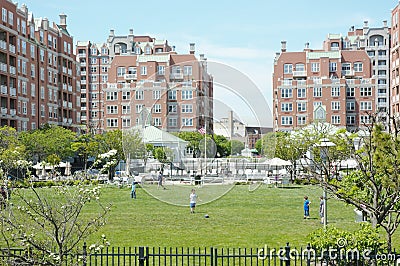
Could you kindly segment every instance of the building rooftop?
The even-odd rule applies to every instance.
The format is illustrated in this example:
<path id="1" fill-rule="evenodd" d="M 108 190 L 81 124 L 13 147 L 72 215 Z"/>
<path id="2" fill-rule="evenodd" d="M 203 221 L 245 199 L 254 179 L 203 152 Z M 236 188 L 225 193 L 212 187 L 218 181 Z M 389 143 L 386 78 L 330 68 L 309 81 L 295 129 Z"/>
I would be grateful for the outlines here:
<path id="1" fill-rule="evenodd" d="M 323 57 L 332 58 L 341 58 L 341 56 L 340 51 L 330 51 L 328 52 L 307 52 L 307 59 L 318 59 Z"/>

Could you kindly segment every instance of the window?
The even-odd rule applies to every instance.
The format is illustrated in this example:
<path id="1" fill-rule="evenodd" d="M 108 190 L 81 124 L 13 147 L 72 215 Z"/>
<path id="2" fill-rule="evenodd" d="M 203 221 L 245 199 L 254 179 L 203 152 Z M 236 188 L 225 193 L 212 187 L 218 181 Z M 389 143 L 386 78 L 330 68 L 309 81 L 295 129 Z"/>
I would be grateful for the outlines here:
<path id="1" fill-rule="evenodd" d="M 140 70 L 141 68 L 141 75 L 147 75 L 147 66 L 141 66 Z"/>
<path id="2" fill-rule="evenodd" d="M 297 105 L 297 111 L 299 112 L 303 112 L 307 111 L 307 103 L 305 102 L 298 102 Z"/>
<path id="3" fill-rule="evenodd" d="M 191 113 L 193 112 L 193 108 L 192 104 L 182 104 L 181 108 L 181 112 L 184 113 Z"/>
<path id="4" fill-rule="evenodd" d="M 90 51 L 91 55 L 97 55 L 97 48 L 91 48 Z"/>
<path id="5" fill-rule="evenodd" d="M 297 124 L 300 125 L 305 125 L 306 123 L 306 118 L 308 117 L 304 116 L 298 116 L 297 119 Z"/>
<path id="6" fill-rule="evenodd" d="M 347 102 L 346 105 L 346 110 L 349 111 L 354 111 L 355 109 L 355 102 Z"/>
<path id="7" fill-rule="evenodd" d="M 159 90 L 154 90 L 153 93 L 153 99 L 161 99 L 161 91 Z"/>
<path id="8" fill-rule="evenodd" d="M 294 70 L 299 71 L 305 71 L 305 65 L 303 64 L 296 64 L 295 67 L 296 69 Z"/>
<path id="9" fill-rule="evenodd" d="M 128 74 L 132 74 L 135 75 L 137 74 L 137 70 L 136 67 L 128 67 Z M 107 72 L 106 70 L 105 72 Z"/>
<path id="10" fill-rule="evenodd" d="M 188 100 L 193 99 L 193 91 L 191 90 L 182 90 L 181 95 L 181 99 L 184 100 Z"/>
<path id="11" fill-rule="evenodd" d="M 25 81 L 21 81 L 22 93 L 22 94 L 26 95 L 27 93 L 27 82 Z"/>
<path id="12" fill-rule="evenodd" d="M 2 20 L 3 22 L 7 22 L 7 9 L 3 8 L 2 9 Z"/>
<path id="13" fill-rule="evenodd" d="M 108 72 L 108 68 L 106 66 L 102 66 L 101 69 L 101 70 L 103 73 L 107 73 Z"/>
<path id="14" fill-rule="evenodd" d="M 334 97 L 339 97 L 340 95 L 340 88 L 338 87 L 332 87 L 331 90 L 331 96 Z"/>
<path id="15" fill-rule="evenodd" d="M 153 118 L 153 125 L 156 126 L 161 126 L 161 118 L 156 117 L 158 118 Z"/>
<path id="16" fill-rule="evenodd" d="M 291 64 L 284 64 L 284 74 L 292 74 L 293 70 L 293 65 Z"/>
<path id="17" fill-rule="evenodd" d="M 168 92 L 168 100 L 176 100 L 176 90 L 171 90 L 169 91 Z"/>
<path id="18" fill-rule="evenodd" d="M 113 101 L 113 100 L 117 100 L 117 92 L 115 91 L 116 92 L 112 91 L 114 92 L 106 92 L 106 100 Z"/>
<path id="19" fill-rule="evenodd" d="M 122 118 L 122 127 L 126 128 L 127 127 L 131 127 L 131 119 L 129 118 Z"/>
<path id="20" fill-rule="evenodd" d="M 10 10 L 8 13 L 8 22 L 10 25 L 14 25 L 13 16 L 13 14 Z"/>
<path id="21" fill-rule="evenodd" d="M 90 58 L 90 63 L 92 64 L 96 64 L 97 63 L 97 59 L 95 58 Z"/>
<path id="22" fill-rule="evenodd" d="M 192 74 L 192 66 L 184 66 L 184 75 L 187 76 L 191 76 Z"/>
<path id="23" fill-rule="evenodd" d="M 25 76 L 27 73 L 27 63 L 24 61 L 22 61 L 21 65 L 22 63 L 22 72 Z"/>
<path id="24" fill-rule="evenodd" d="M 117 114 L 118 112 L 118 106 L 116 105 L 108 105 L 107 108 L 107 114 Z"/>
<path id="25" fill-rule="evenodd" d="M 340 117 L 339 115 L 332 115 L 331 118 L 331 123 L 334 124 L 340 124 L 340 120 L 341 122 Z"/>
<path id="26" fill-rule="evenodd" d="M 48 117 L 51 118 L 53 117 L 53 107 L 51 106 L 49 106 L 48 113 Z"/>
<path id="27" fill-rule="evenodd" d="M 136 113 L 139 113 L 143 110 L 143 106 L 145 106 L 141 104 L 137 104 L 135 107 Z"/>
<path id="28" fill-rule="evenodd" d="M 30 48 L 31 58 L 35 58 L 35 46 L 34 45 L 30 45 Z"/>
<path id="29" fill-rule="evenodd" d="M 153 107 L 153 113 L 161 113 L 161 104 L 154 104 Z"/>
<path id="30" fill-rule="evenodd" d="M 360 89 L 360 93 L 361 97 L 365 97 L 372 96 L 372 88 L 368 87 L 370 88 L 366 87 L 361 87 Z"/>
<path id="31" fill-rule="evenodd" d="M 368 56 L 373 57 L 375 56 L 375 51 L 369 51 L 367 52 Z"/>
<path id="32" fill-rule="evenodd" d="M 313 88 L 313 96 L 316 97 L 322 97 L 322 88 L 320 87 L 316 87 L 318 88 Z"/>
<path id="33" fill-rule="evenodd" d="M 157 74 L 160 75 L 165 75 L 165 66 L 160 65 L 158 66 L 157 67 Z"/>
<path id="34" fill-rule="evenodd" d="M 291 103 L 282 103 L 281 106 L 281 111 L 284 112 L 288 112 L 293 111 L 293 104 Z"/>
<path id="35" fill-rule="evenodd" d="M 281 90 L 281 98 L 292 98 L 293 94 L 293 92 L 292 88 L 284 88 L 282 89 Z"/>
<path id="36" fill-rule="evenodd" d="M 45 80 L 44 69 L 43 67 L 40 67 L 40 78 L 43 82 Z"/>
<path id="37" fill-rule="evenodd" d="M 284 125 L 292 125 L 293 123 L 293 117 L 291 116 L 282 116 L 281 119 L 281 124 Z"/>
<path id="38" fill-rule="evenodd" d="M 176 113 L 177 111 L 177 105 L 175 104 L 169 104 L 168 107 L 168 113 Z"/>
<path id="39" fill-rule="evenodd" d="M 135 54 L 139 55 L 140 53 L 141 55 L 141 49 L 138 45 L 136 48 L 135 46 Z"/>
<path id="40" fill-rule="evenodd" d="M 45 115 L 45 106 L 42 104 L 40 107 L 40 113 L 41 117 L 44 117 Z"/>
<path id="41" fill-rule="evenodd" d="M 36 129 L 36 122 L 32 122 L 31 125 L 31 129 L 34 130 Z"/>
<path id="42" fill-rule="evenodd" d="M 150 53 L 151 55 L 151 48 L 152 47 L 146 46 L 145 50 L 145 54 L 149 55 Z"/>
<path id="43" fill-rule="evenodd" d="M 96 73 L 97 71 L 97 67 L 91 66 L 90 69 L 90 73 Z M 118 70 L 119 70 L 119 69 L 118 68 Z M 125 72 L 125 71 L 124 70 L 124 72 Z"/>
<path id="44" fill-rule="evenodd" d="M 101 75 L 102 81 L 104 83 L 106 83 L 108 80 L 108 76 L 106 75 Z"/>
<path id="45" fill-rule="evenodd" d="M 182 118 L 182 125 L 183 127 L 188 126 L 193 126 L 193 118 Z"/>
<path id="46" fill-rule="evenodd" d="M 127 115 L 125 114 L 130 114 L 131 112 L 131 106 L 129 105 L 122 105 L 122 114 Z"/>
<path id="47" fill-rule="evenodd" d="M 35 65 L 33 64 L 31 64 L 31 77 L 33 77 L 34 79 L 35 75 Z"/>
<path id="48" fill-rule="evenodd" d="M 130 100 L 130 91 L 122 91 L 122 100 Z"/>
<path id="49" fill-rule="evenodd" d="M 168 126 L 171 127 L 177 127 L 177 118 L 168 118 Z"/>
<path id="50" fill-rule="evenodd" d="M 350 73 L 351 69 L 351 63 L 342 63 L 342 71 L 345 75 L 346 74 Z"/>
<path id="51" fill-rule="evenodd" d="M 311 63 L 311 71 L 314 72 L 319 72 L 320 70 L 320 64 L 318 63 Z"/>
<path id="52" fill-rule="evenodd" d="M 40 95 L 41 99 L 45 99 L 45 90 L 43 86 L 41 86 L 40 91 Z"/>
<path id="53" fill-rule="evenodd" d="M 355 95 L 355 89 L 350 87 L 347 87 L 346 90 L 346 97 L 354 97 Z"/>
<path id="54" fill-rule="evenodd" d="M 363 70 L 363 64 L 360 62 L 355 62 L 354 65 L 354 71 L 357 72 L 362 72 Z"/>
<path id="55" fill-rule="evenodd" d="M 351 125 L 355 124 L 355 116 L 347 116 L 346 119 L 346 123 L 349 125 Z"/>
<path id="56" fill-rule="evenodd" d="M 297 97 L 300 98 L 306 98 L 306 88 L 298 88 L 297 91 Z"/>
<path id="57" fill-rule="evenodd" d="M 35 84 L 31 83 L 31 96 L 34 97 L 36 96 L 36 91 Z"/>
<path id="58" fill-rule="evenodd" d="M 287 79 L 285 78 L 282 83 L 283 86 L 292 86 L 292 79 Z"/>
<path id="59" fill-rule="evenodd" d="M 118 119 L 107 119 L 107 127 L 118 127 Z"/>
<path id="60" fill-rule="evenodd" d="M 22 114 L 26 115 L 27 113 L 27 102 L 23 101 L 22 104 Z"/>
<path id="61" fill-rule="evenodd" d="M 361 115 L 360 118 L 360 123 L 363 124 L 368 124 L 372 123 L 370 121 L 370 116 L 368 115 Z"/>
<path id="62" fill-rule="evenodd" d="M 362 101 L 360 104 L 360 110 L 363 111 L 368 110 L 372 110 L 372 102 L 370 101 Z"/>
<path id="63" fill-rule="evenodd" d="M 329 62 L 329 71 L 332 72 L 336 72 L 337 70 L 337 62 Z"/>
<path id="64" fill-rule="evenodd" d="M 142 90 L 138 90 L 136 91 L 135 92 L 135 100 L 143 100 L 144 98 L 144 91 Z"/>
<path id="65" fill-rule="evenodd" d="M 125 75 L 126 71 L 125 67 L 118 67 L 117 70 L 117 76 L 119 77 L 123 77 Z"/>
<path id="66" fill-rule="evenodd" d="M 40 49 L 40 61 L 43 62 L 44 62 L 44 53 L 45 53 L 43 49 Z"/>
<path id="67" fill-rule="evenodd" d="M 331 109 L 333 110 L 337 110 L 335 111 L 340 110 L 340 102 L 338 101 L 332 101 L 331 104 Z"/>

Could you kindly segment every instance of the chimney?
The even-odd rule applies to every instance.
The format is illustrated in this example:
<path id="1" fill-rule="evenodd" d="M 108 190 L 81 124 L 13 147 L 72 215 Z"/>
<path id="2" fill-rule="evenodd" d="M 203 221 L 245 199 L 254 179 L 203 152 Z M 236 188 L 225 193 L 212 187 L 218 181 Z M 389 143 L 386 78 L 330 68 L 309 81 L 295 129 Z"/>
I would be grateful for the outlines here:
<path id="1" fill-rule="evenodd" d="M 129 35 L 133 35 L 133 29 L 129 29 Z"/>
<path id="2" fill-rule="evenodd" d="M 353 32 L 354 32 L 355 28 L 354 24 L 353 27 L 352 25 L 350 31 Z"/>
<path id="3" fill-rule="evenodd" d="M 281 52 L 286 52 L 286 41 L 281 41 Z"/>
<path id="4" fill-rule="evenodd" d="M 21 9 L 21 10 L 26 16 L 28 13 L 28 9 L 26 5 L 24 4 L 22 4 Z"/>
<path id="5" fill-rule="evenodd" d="M 49 27 L 49 22 L 47 18 L 45 18 L 47 17 L 43 18 L 42 25 L 43 30 L 47 31 Z"/>
<path id="6" fill-rule="evenodd" d="M 172 46 L 172 52 L 175 52 L 175 46 Z"/>
<path id="7" fill-rule="evenodd" d="M 201 61 L 203 61 L 205 57 L 204 58 L 204 54 L 200 54 L 199 56 Z"/>
<path id="8" fill-rule="evenodd" d="M 109 35 L 110 36 L 114 36 L 114 31 L 115 30 L 111 29 Z"/>
<path id="9" fill-rule="evenodd" d="M 189 52 L 190 54 L 194 54 L 195 52 L 195 43 L 190 43 L 190 48 Z"/>
<path id="10" fill-rule="evenodd" d="M 309 49 L 309 42 L 306 42 L 305 45 L 305 49 Z"/>
<path id="11" fill-rule="evenodd" d="M 364 21 L 364 28 L 368 28 L 368 21 Z"/>
<path id="12" fill-rule="evenodd" d="M 384 20 L 383 23 L 383 27 L 386 28 L 387 28 L 387 20 Z"/>
<path id="13" fill-rule="evenodd" d="M 64 29 L 68 28 L 67 27 L 66 20 L 67 15 L 66 15 L 63 13 L 59 15 L 60 19 L 60 26 Z"/>

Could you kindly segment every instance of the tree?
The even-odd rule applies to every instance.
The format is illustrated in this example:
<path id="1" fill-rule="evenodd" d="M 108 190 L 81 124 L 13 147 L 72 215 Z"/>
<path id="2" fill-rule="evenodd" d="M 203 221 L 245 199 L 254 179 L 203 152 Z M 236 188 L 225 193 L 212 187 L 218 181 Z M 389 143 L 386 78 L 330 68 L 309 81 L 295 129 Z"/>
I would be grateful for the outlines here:
<path id="1" fill-rule="evenodd" d="M 244 143 L 240 141 L 236 140 L 231 140 L 230 143 L 231 151 L 231 155 L 241 154 L 241 152 L 245 147 Z"/>
<path id="2" fill-rule="evenodd" d="M 83 160 L 84 164 L 84 168 L 85 174 L 86 174 L 88 159 L 91 156 L 96 156 L 98 152 L 99 143 L 96 141 L 92 134 L 82 134 L 76 138 L 74 142 L 71 143 L 71 149 L 79 155 Z"/>
<path id="3" fill-rule="evenodd" d="M 257 140 L 255 147 L 260 155 L 262 155 L 268 158 L 272 158 L 275 157 L 275 150 L 277 146 L 277 135 L 282 134 L 282 132 L 268 132 L 268 133 L 264 135 L 261 139 Z"/>
<path id="4" fill-rule="evenodd" d="M 123 145 L 123 134 L 121 130 L 117 129 L 118 130 L 113 130 L 107 131 L 102 134 L 95 135 L 95 139 L 98 141 L 99 145 L 99 154 L 101 153 L 105 153 L 111 150 L 115 150 L 117 151 L 116 155 L 116 159 L 119 161 L 124 159 L 125 157 Z"/>
<path id="5" fill-rule="evenodd" d="M 320 156 L 321 150 L 315 145 L 309 147 L 312 152 L 308 158 L 314 166 L 310 168 L 313 173 L 315 178 L 320 181 L 324 187 L 338 198 L 366 213 L 373 227 L 381 227 L 386 231 L 387 246 L 389 253 L 392 248 L 392 237 L 400 222 L 400 138 L 398 132 L 400 132 L 399 124 L 393 123 L 393 133 L 385 132 L 382 124 L 378 123 L 376 118 L 372 114 L 370 117 L 371 125 L 364 125 L 365 130 L 358 134 L 351 134 L 339 131 L 334 134 L 328 134 L 328 132 L 314 134 L 310 133 L 300 136 L 307 142 L 317 144 L 322 137 L 327 138 L 337 145 L 326 149 L 323 153 L 324 161 L 322 161 Z M 348 158 L 352 158 L 356 160 L 358 165 L 357 169 L 348 173 L 343 173 L 342 181 L 335 178 L 338 173 L 337 162 Z M 329 178 L 321 178 L 324 176 Z"/>
<path id="6" fill-rule="evenodd" d="M 4 241 L 3 251 L 7 252 L 7 263 L 11 265 L 21 264 L 28 265 L 63 265 L 75 263 L 78 256 L 78 245 L 91 234 L 97 231 L 105 222 L 106 215 L 111 207 L 102 203 L 100 199 L 100 187 L 86 186 L 81 183 L 76 186 L 60 186 L 49 189 L 39 189 L 32 187 L 28 189 L 16 189 L 12 201 L 12 205 L 0 211 L 0 233 Z M 94 212 L 83 215 L 83 211 L 87 205 L 92 205 Z M 24 247 L 26 252 L 19 253 L 11 252 L 14 247 Z"/>
<path id="7" fill-rule="evenodd" d="M 216 154 L 215 154 L 217 158 L 222 157 L 226 157 L 230 155 L 231 153 L 231 143 L 223 136 L 214 134 L 212 137 L 216 145 Z"/>
<path id="8" fill-rule="evenodd" d="M 187 132 L 183 131 L 176 134 L 178 137 L 184 140 L 189 142 L 187 146 L 187 148 L 191 149 L 194 151 L 193 154 L 194 157 L 200 157 L 200 143 L 203 139 L 204 141 L 204 135 L 203 135 L 196 131 L 197 132 Z"/>

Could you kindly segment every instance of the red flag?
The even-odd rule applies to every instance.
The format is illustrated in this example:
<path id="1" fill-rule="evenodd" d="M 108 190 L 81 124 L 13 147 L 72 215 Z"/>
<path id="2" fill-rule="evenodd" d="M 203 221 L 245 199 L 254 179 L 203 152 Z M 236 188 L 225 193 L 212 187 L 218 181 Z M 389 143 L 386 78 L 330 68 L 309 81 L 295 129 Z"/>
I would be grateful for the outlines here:
<path id="1" fill-rule="evenodd" d="M 198 132 L 202 134 L 202 135 L 206 134 L 206 132 L 205 128 L 201 127 L 202 128 L 198 129 Z"/>

